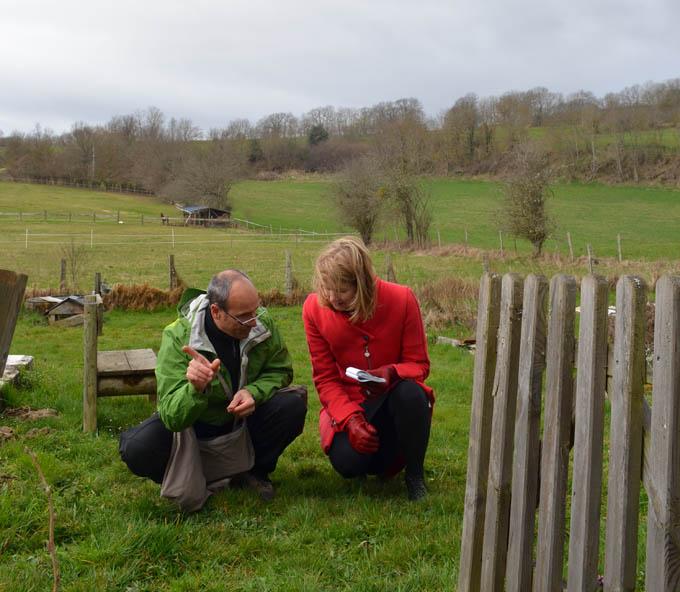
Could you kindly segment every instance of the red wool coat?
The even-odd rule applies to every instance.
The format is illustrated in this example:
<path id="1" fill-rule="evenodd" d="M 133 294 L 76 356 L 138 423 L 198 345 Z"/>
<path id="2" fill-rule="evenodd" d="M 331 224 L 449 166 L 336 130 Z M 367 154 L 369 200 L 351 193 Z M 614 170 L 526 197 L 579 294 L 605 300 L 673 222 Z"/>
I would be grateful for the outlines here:
<path id="1" fill-rule="evenodd" d="M 322 449 L 327 455 L 333 438 L 348 417 L 361 410 L 360 405 L 364 400 L 359 383 L 345 376 L 345 369 L 350 366 L 366 370 L 394 363 L 399 378 L 413 380 L 425 390 L 432 404 L 434 400 L 433 390 L 423 383 L 428 376 L 430 365 L 423 322 L 416 298 L 408 287 L 377 280 L 377 306 L 373 317 L 365 322 L 349 323 L 347 314 L 319 305 L 316 294 L 310 294 L 303 305 L 303 319 L 313 370 L 313 379 L 322 406 L 319 423 Z"/>

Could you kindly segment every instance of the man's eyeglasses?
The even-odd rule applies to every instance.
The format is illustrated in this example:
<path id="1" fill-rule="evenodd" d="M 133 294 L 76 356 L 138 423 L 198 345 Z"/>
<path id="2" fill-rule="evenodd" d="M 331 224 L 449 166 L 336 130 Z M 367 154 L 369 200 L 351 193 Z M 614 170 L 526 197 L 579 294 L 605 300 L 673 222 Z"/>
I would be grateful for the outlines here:
<path id="1" fill-rule="evenodd" d="M 223 309 L 221 310 L 230 317 L 241 325 L 246 326 L 260 318 L 265 311 L 262 307 L 259 312 L 254 316 L 250 318 L 246 319 L 242 319 L 238 317 L 233 315 L 227 311 Z"/>

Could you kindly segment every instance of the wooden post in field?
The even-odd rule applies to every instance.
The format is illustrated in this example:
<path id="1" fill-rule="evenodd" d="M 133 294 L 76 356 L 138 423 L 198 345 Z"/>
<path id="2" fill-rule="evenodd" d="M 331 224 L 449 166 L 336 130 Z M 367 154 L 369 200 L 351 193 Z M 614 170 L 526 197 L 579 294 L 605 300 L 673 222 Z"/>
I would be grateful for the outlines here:
<path id="1" fill-rule="evenodd" d="M 94 294 L 98 294 L 101 295 L 101 276 L 100 272 L 95 272 L 94 281 Z"/>
<path id="2" fill-rule="evenodd" d="M 654 491 L 649 493 L 646 564 L 645 590 L 677 590 L 680 586 L 680 573 L 677 568 L 680 551 L 677 542 L 680 538 L 677 517 L 680 513 L 680 501 L 677 494 L 680 489 L 680 392 L 680 276 L 664 276 L 656 283 L 656 303 L 653 399 L 651 426 L 651 447 L 653 451 L 651 466 L 651 477 Z"/>
<path id="3" fill-rule="evenodd" d="M 502 255 L 503 253 L 503 242 L 502 231 L 499 231 L 499 235 L 500 251 Z"/>
<path id="4" fill-rule="evenodd" d="M 573 262 L 574 258 L 572 241 L 570 232 L 567 232 L 567 238 L 569 249 L 570 257 L 570 261 Z"/>
<path id="5" fill-rule="evenodd" d="M 117 223 L 120 223 L 120 210 L 117 210 Z"/>
<path id="6" fill-rule="evenodd" d="M 545 364 L 546 320 L 548 285 L 546 278 L 541 275 L 529 274 L 525 280 L 522 313 L 521 344 L 520 342 L 513 473 L 506 575 L 507 592 L 521 592 L 531 589 L 534 529 L 538 483 L 538 475 L 536 468 L 539 464 L 541 406 L 542 402 L 542 381 Z"/>
<path id="7" fill-rule="evenodd" d="M 593 260 L 591 246 L 590 244 L 587 244 L 588 263 L 589 267 L 589 272 L 592 276 L 593 272 Z"/>
<path id="8" fill-rule="evenodd" d="M 592 589 L 597 579 L 603 456 L 603 443 L 607 365 L 608 301 L 608 284 L 605 277 L 588 275 L 582 279 L 580 311 L 579 338 L 575 399 L 575 424 L 570 534 L 569 539 L 568 592 L 577 592 Z"/>
<path id="9" fill-rule="evenodd" d="M 505 578 L 507 551 L 507 541 L 510 512 L 510 490 L 512 471 L 519 354 L 520 349 L 523 290 L 523 280 L 518 274 L 508 273 L 503 277 L 502 284 L 500 320 L 498 339 L 497 361 L 493 387 L 493 406 L 483 543 L 482 560 L 481 590 L 485 592 L 503 592 Z"/>
<path id="10" fill-rule="evenodd" d="M 83 414 L 83 430 L 87 433 L 95 433 L 97 423 L 97 312 L 96 295 L 86 295 L 84 307 L 84 361 L 83 365 L 84 371 Z"/>
<path id="11" fill-rule="evenodd" d="M 493 390 L 497 351 L 497 336 L 500 314 L 501 279 L 499 275 L 485 273 L 481 280 L 479 293 L 472 397 L 465 499 L 461 551 L 459 567 L 458 592 L 480 592 L 480 584 L 490 445 L 490 439 L 493 405 Z"/>
<path id="12" fill-rule="evenodd" d="M 555 275 L 550 282 L 550 307 L 546 353 L 546 362 L 544 428 L 542 440 L 540 498 L 536 555 L 536 566 L 532 590 L 541 591 L 561 590 L 562 580 L 567 486 L 569 459 L 569 447 L 573 400 L 574 338 L 576 284 L 573 278 L 567 275 Z"/>
<path id="13" fill-rule="evenodd" d="M 174 259 L 174 255 L 170 253 L 169 258 L 169 287 L 170 291 L 174 290 L 176 286 L 175 273 Z"/>
<path id="14" fill-rule="evenodd" d="M 622 262 L 622 250 L 621 239 L 621 235 L 619 232 L 617 235 L 618 256 L 619 263 L 620 262 Z"/>
<path id="15" fill-rule="evenodd" d="M 0 377 L 2 377 L 9 352 L 10 346 L 23 299 L 27 278 L 26 274 L 20 274 L 7 270 L 0 270 Z"/>
<path id="16" fill-rule="evenodd" d="M 60 284 L 60 293 L 63 294 L 67 291 L 66 285 L 66 272 L 67 264 L 66 259 L 61 259 L 61 263 Z"/>
<path id="17" fill-rule="evenodd" d="M 616 310 L 613 377 L 609 397 L 611 404 L 611 432 L 610 441 L 605 560 L 605 588 L 609 590 L 634 590 L 636 585 L 638 516 L 642 457 L 642 433 L 643 397 L 645 374 L 645 330 L 647 287 L 643 279 L 636 276 L 621 276 L 616 287 Z"/>
<path id="18" fill-rule="evenodd" d="M 290 298 L 292 294 L 292 272 L 291 251 L 287 249 L 285 253 L 286 258 L 285 281 L 285 293 L 287 298 Z"/>

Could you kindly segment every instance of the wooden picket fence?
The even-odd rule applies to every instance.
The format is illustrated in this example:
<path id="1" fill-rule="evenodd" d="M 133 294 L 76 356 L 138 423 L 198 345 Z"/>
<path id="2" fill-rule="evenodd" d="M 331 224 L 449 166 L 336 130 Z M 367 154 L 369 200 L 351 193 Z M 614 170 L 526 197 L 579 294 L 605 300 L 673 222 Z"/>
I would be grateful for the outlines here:
<path id="1" fill-rule="evenodd" d="M 608 364 L 608 285 L 604 278 L 590 274 L 582 279 L 578 343 L 575 338 L 577 284 L 571 276 L 557 275 L 549 282 L 542 276 L 497 275 L 486 273 L 481 279 L 464 516 L 458 586 L 458 592 L 549 591 L 589 592 L 598 590 L 598 561 L 604 552 L 604 591 L 632 591 L 636 589 L 640 484 L 644 484 L 648 496 L 645 583 L 647 592 L 680 590 L 680 276 L 666 276 L 657 281 L 654 338 L 652 406 L 645 400 L 645 328 L 647 285 L 637 276 L 623 276 L 616 285 L 615 339 Z M 604 549 L 600 549 L 604 452 L 608 455 L 606 517 Z M 604 442 L 605 396 L 610 400 L 610 441 Z M 573 467 L 569 531 L 566 524 L 569 464 Z M 573 432 L 573 457 L 569 457 Z"/>

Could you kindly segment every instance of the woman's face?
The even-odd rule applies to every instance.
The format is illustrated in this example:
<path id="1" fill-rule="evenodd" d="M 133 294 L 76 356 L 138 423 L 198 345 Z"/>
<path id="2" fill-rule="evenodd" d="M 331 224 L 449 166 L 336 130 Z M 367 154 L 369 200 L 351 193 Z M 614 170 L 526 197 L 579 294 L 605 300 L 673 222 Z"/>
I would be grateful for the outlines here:
<path id="1" fill-rule="evenodd" d="M 357 289 L 355 285 L 347 283 L 341 283 L 331 288 L 326 288 L 324 289 L 327 295 L 327 298 L 333 309 L 337 311 L 344 312 L 350 311 L 353 302 L 356 295 Z"/>

